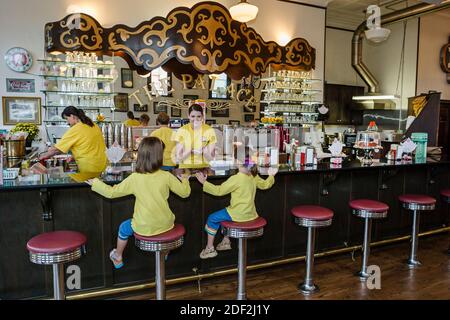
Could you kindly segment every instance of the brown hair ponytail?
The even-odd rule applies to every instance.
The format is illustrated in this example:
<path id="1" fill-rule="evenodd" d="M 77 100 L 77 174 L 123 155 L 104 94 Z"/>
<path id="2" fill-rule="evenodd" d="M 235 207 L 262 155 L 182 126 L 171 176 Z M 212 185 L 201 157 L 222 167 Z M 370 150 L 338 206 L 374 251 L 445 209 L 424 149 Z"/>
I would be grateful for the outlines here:
<path id="1" fill-rule="evenodd" d="M 72 115 L 73 115 L 79 118 L 81 122 L 92 127 L 94 126 L 94 124 L 92 120 L 88 117 L 87 117 L 82 109 L 79 109 L 73 106 L 67 106 L 63 111 L 61 115 L 62 115 L 63 118 L 64 116 L 68 117 Z"/>

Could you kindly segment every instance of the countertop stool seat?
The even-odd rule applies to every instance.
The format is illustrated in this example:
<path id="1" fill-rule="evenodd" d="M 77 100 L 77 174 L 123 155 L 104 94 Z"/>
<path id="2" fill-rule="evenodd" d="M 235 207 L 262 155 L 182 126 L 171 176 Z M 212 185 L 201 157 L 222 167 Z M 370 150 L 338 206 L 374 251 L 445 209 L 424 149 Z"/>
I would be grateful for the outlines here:
<path id="1" fill-rule="evenodd" d="M 64 266 L 64 263 L 68 263 L 77 260 L 86 253 L 86 245 L 87 239 L 84 234 L 74 231 L 56 231 L 40 234 L 29 240 L 27 244 L 27 249 L 29 252 L 31 262 L 36 264 L 53 266 L 53 277 L 54 299 L 57 300 L 65 300 Z"/>
<path id="2" fill-rule="evenodd" d="M 254 238 L 262 236 L 267 222 L 263 217 L 259 217 L 256 219 L 245 222 L 239 222 L 227 221 L 221 222 L 222 230 L 223 235 L 238 239 L 239 244 L 238 265 L 238 283 L 237 300 L 247 300 L 246 287 L 246 278 L 247 256 L 247 239 Z"/>
<path id="3" fill-rule="evenodd" d="M 334 215 L 333 211 L 324 207 L 312 205 L 300 205 L 292 208 L 291 212 L 295 219 L 295 223 L 301 226 L 308 228 L 308 236 L 306 262 L 306 275 L 303 283 L 300 284 L 298 288 L 305 295 L 311 294 L 318 291 L 319 287 L 314 283 L 313 278 L 314 252 L 315 242 L 315 236 L 316 228 L 330 226 L 332 222 L 333 215 Z"/>
<path id="4" fill-rule="evenodd" d="M 357 274 L 363 282 L 370 276 L 367 272 L 368 259 L 370 254 L 371 231 L 372 227 L 372 219 L 379 219 L 387 217 L 389 206 L 382 202 L 377 201 L 368 199 L 357 199 L 349 201 L 349 205 L 352 210 L 353 215 L 363 218 L 365 222 L 364 235 L 363 248 L 362 263 L 361 270 Z"/>
<path id="5" fill-rule="evenodd" d="M 405 194 L 398 197 L 403 208 L 413 212 L 412 240 L 410 255 L 407 261 L 407 263 L 410 268 L 414 268 L 421 265 L 421 264 L 417 259 L 418 237 L 420 221 L 420 211 L 430 211 L 435 209 L 436 200 L 432 197 L 426 195 L 418 194 Z"/>
<path id="6" fill-rule="evenodd" d="M 165 287 L 165 259 L 166 253 L 179 247 L 183 244 L 184 240 L 185 230 L 184 226 L 180 224 L 175 224 L 173 228 L 170 230 L 160 234 L 152 236 L 144 236 L 134 233 L 135 241 L 135 245 L 140 249 L 147 252 L 155 252 L 155 272 L 156 294 L 156 300 L 165 300 L 166 296 Z"/>
<path id="7" fill-rule="evenodd" d="M 447 205 L 447 211 L 450 207 L 450 189 L 443 189 L 441 192 L 441 198 Z M 447 253 L 450 255 L 450 244 Z"/>

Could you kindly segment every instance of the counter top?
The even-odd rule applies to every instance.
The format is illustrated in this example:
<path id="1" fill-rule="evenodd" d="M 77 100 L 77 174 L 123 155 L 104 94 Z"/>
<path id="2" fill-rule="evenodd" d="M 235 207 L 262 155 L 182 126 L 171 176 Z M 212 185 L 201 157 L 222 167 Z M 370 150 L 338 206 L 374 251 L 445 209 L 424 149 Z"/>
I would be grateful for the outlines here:
<path id="1" fill-rule="evenodd" d="M 108 184 L 115 184 L 120 182 L 126 178 L 131 172 L 125 171 L 117 175 L 111 175 L 104 173 L 100 175 L 89 173 L 66 173 L 53 175 L 49 174 L 33 175 L 12 180 L 4 180 L 2 185 L 0 185 L 0 190 L 30 189 L 49 188 L 63 188 L 78 187 L 82 185 L 89 186 L 83 182 L 90 178 L 98 177 Z M 338 166 L 333 165 L 328 162 L 320 162 L 317 166 L 303 167 L 299 169 L 295 169 L 288 166 L 280 166 L 278 175 L 312 173 L 317 173 L 333 171 L 363 170 L 378 169 L 389 169 L 410 166 L 445 165 L 450 163 L 450 158 L 443 157 L 441 158 L 428 158 L 426 163 L 402 162 L 389 162 L 383 161 L 379 162 L 375 162 L 370 166 L 362 166 L 358 160 L 345 160 L 342 165 Z M 237 173 L 237 167 L 225 167 L 223 168 L 212 168 L 210 173 L 208 179 L 212 180 L 225 178 L 233 174 Z M 267 175 L 268 168 L 260 167 L 258 172 L 263 176 Z"/>

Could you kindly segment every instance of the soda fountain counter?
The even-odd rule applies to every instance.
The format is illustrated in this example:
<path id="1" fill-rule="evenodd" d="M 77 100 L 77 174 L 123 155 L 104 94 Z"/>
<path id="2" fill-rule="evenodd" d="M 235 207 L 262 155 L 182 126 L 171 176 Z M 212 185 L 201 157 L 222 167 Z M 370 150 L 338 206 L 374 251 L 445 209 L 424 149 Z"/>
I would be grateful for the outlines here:
<path id="1" fill-rule="evenodd" d="M 0 299 L 49 298 L 53 295 L 51 269 L 30 263 L 26 245 L 29 239 L 42 232 L 66 229 L 80 231 L 88 236 L 87 255 L 74 263 L 81 269 L 81 290 L 68 290 L 68 299 L 102 297 L 123 292 L 148 288 L 154 285 L 153 255 L 144 254 L 131 243 L 125 251 L 126 266 L 116 271 L 107 256 L 116 241 L 119 224 L 133 215 L 134 197 L 130 196 L 112 200 L 106 199 L 91 191 L 89 186 L 82 181 L 90 176 L 61 174 L 29 176 L 23 179 L 5 180 L 0 189 L 0 245 L 3 257 L 0 261 Z M 269 190 L 256 192 L 256 205 L 259 215 L 267 219 L 268 223 L 263 236 L 254 240 L 248 254 L 249 265 L 253 265 L 257 268 L 267 266 L 269 262 L 277 264 L 299 261 L 305 253 L 306 231 L 297 228 L 290 213 L 291 208 L 300 204 L 315 204 L 331 208 L 336 214 L 330 232 L 318 235 L 318 251 L 330 254 L 358 250 L 362 240 L 362 221 L 352 217 L 347 201 L 356 198 L 366 198 L 377 199 L 388 204 L 390 208 L 388 218 L 374 228 L 372 245 L 395 242 L 410 234 L 411 215 L 401 210 L 396 197 L 403 193 L 419 193 L 428 194 L 438 199 L 440 190 L 450 185 L 450 160 L 446 158 L 432 160 L 428 158 L 426 163 L 396 163 L 375 162 L 370 166 L 362 166 L 359 161 L 346 161 L 338 168 L 326 163 L 294 170 L 287 166 L 281 167 L 275 178 L 275 185 Z M 235 266 L 238 244 L 232 244 L 233 250 L 222 253 L 214 259 L 202 260 L 197 256 L 206 240 L 203 228 L 208 215 L 228 205 L 229 197 L 216 197 L 203 193 L 201 184 L 191 177 L 192 195 L 185 200 L 170 194 L 169 204 L 176 217 L 176 222 L 184 225 L 187 231 L 184 246 L 169 253 L 166 268 L 168 284 L 213 276 L 216 271 L 231 272 Z M 438 200 L 435 214 L 423 214 L 420 232 L 435 233 L 449 231 L 447 209 Z M 215 184 L 221 183 L 230 175 L 236 172 L 235 167 L 214 168 L 208 179 Z M 100 178 L 110 184 L 119 183 L 128 173 L 113 176 L 105 174 Z M 263 176 L 267 168 L 259 168 Z"/>

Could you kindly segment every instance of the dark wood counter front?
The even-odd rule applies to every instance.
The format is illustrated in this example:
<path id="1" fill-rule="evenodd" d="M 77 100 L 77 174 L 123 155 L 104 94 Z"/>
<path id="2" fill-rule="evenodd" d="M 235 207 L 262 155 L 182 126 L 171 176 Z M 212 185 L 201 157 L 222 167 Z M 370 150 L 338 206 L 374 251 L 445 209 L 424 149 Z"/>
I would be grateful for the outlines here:
<path id="1" fill-rule="evenodd" d="M 125 267 L 115 270 L 107 255 L 115 245 L 119 224 L 133 215 L 134 197 L 126 197 L 113 200 L 105 199 L 90 190 L 88 185 L 63 178 L 57 181 L 44 179 L 36 184 L 22 185 L 18 182 L 0 187 L 0 247 L 2 251 L 0 262 L 0 299 L 43 298 L 53 295 L 51 268 L 32 264 L 29 260 L 26 243 L 32 237 L 43 232 L 55 230 L 76 230 L 88 235 L 87 255 L 74 263 L 81 268 L 81 290 L 67 290 L 69 296 L 76 294 L 154 282 L 154 256 L 136 249 L 132 238 L 124 254 Z M 420 232 L 441 228 L 448 223 L 448 209 L 440 202 L 439 192 L 450 185 L 450 161 L 440 161 L 423 164 L 399 165 L 379 165 L 365 168 L 350 162 L 340 169 L 327 168 L 325 164 L 311 170 L 295 171 L 284 170 L 277 175 L 275 185 L 267 191 L 257 191 L 256 206 L 259 214 L 268 220 L 263 237 L 249 240 L 248 253 L 249 265 L 300 256 L 306 252 L 306 230 L 295 225 L 289 209 L 298 204 L 318 204 L 332 209 L 335 213 L 332 226 L 318 231 L 317 252 L 361 244 L 363 235 L 363 220 L 352 216 L 348 207 L 348 200 L 358 198 L 378 199 L 390 205 L 388 218 L 374 222 L 372 241 L 389 239 L 410 234 L 412 219 L 410 214 L 400 209 L 397 198 L 401 193 L 423 193 L 438 198 L 436 211 L 421 215 Z M 191 180 L 192 195 L 185 200 L 171 194 L 169 201 L 177 222 L 183 224 L 187 231 L 183 246 L 170 253 L 166 265 L 167 279 L 210 273 L 235 267 L 237 263 L 237 242 L 232 242 L 232 251 L 220 252 L 215 259 L 200 260 L 199 253 L 207 241 L 203 227 L 209 214 L 228 205 L 229 197 L 214 197 L 203 193 L 201 185 L 197 181 Z M 211 177 L 212 183 L 218 184 L 226 180 L 227 175 Z M 397 257 L 400 264 L 408 256 L 406 251 L 403 257 Z M 354 270 L 341 270 L 344 274 Z"/>

